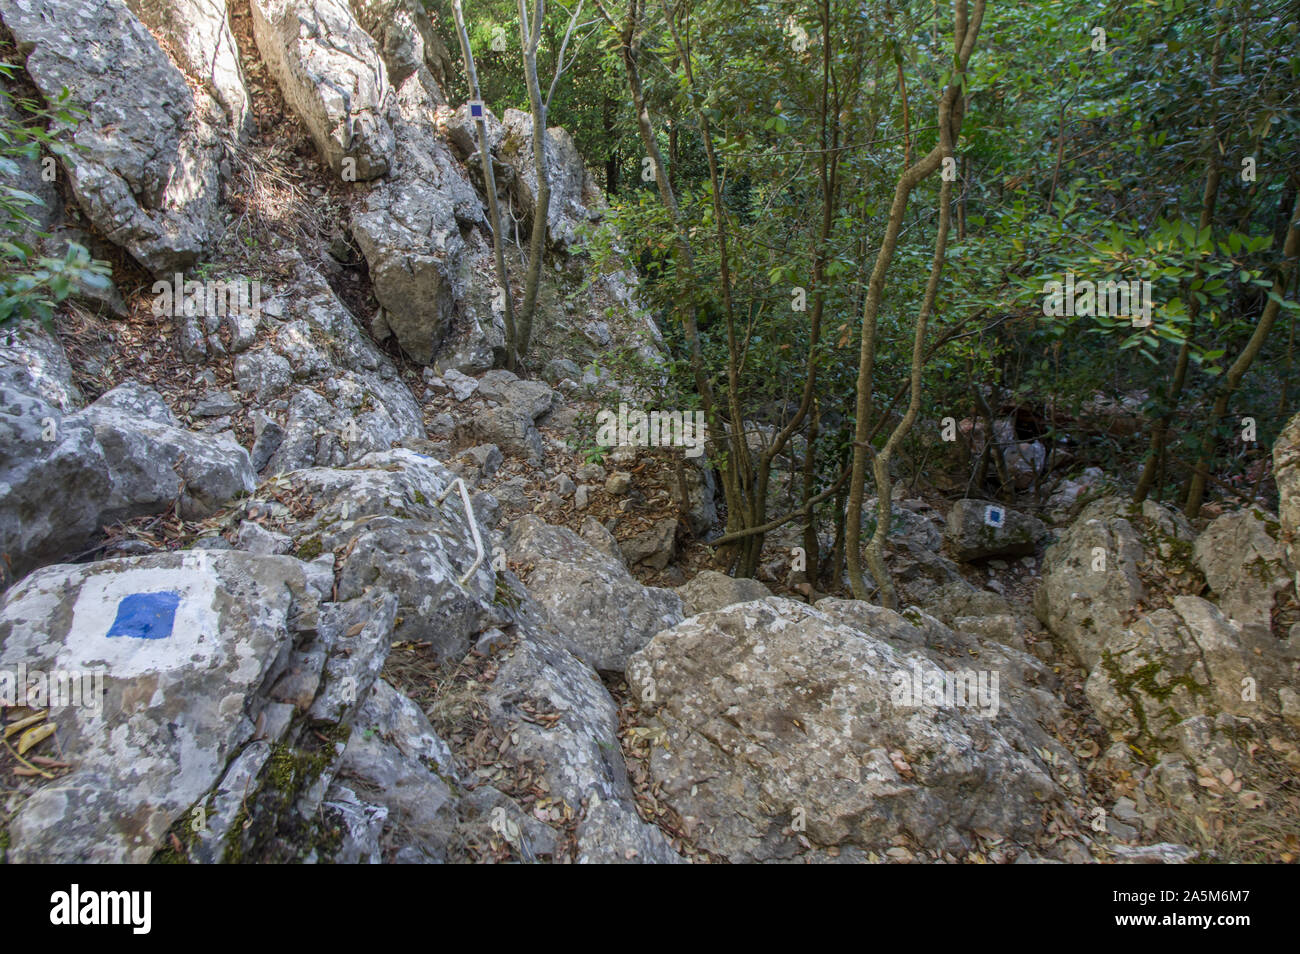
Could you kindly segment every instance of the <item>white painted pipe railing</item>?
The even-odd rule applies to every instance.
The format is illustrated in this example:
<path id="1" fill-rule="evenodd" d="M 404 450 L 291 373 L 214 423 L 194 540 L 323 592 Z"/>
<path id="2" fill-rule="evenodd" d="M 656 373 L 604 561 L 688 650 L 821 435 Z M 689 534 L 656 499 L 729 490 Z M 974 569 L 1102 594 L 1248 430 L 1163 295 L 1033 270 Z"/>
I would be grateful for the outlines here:
<path id="1" fill-rule="evenodd" d="M 474 511 L 465 482 L 462 478 L 458 477 L 441 493 L 436 502 L 439 507 L 454 488 L 458 490 L 464 506 L 476 551 L 476 558 L 470 567 L 458 581 L 463 587 L 483 562 L 485 554 Z"/>

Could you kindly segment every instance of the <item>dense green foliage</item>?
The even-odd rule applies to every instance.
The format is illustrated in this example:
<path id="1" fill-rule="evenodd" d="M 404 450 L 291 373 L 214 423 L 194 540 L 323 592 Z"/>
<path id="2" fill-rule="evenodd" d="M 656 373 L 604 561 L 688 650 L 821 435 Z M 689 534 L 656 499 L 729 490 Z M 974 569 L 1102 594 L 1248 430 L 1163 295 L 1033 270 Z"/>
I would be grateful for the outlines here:
<path id="1" fill-rule="evenodd" d="M 92 261 L 86 248 L 70 242 L 62 258 L 40 256 L 34 243 L 44 236 L 30 210 L 45 203 L 40 197 L 13 184 L 24 181 L 21 163 L 33 164 L 66 154 L 66 147 L 50 134 L 50 125 L 75 123 L 76 113 L 68 103 L 67 90 L 62 100 L 51 106 L 38 106 L 27 100 L 17 100 L 6 89 L 0 87 L 0 323 L 29 316 L 49 321 L 55 305 L 69 296 L 78 287 L 110 288 L 107 266 Z M 15 67 L 0 62 L 0 77 L 13 78 Z"/>
<path id="2" fill-rule="evenodd" d="M 1258 458 L 1294 409 L 1294 274 L 1282 258 L 1300 181 L 1300 35 L 1290 4 L 1240 1 L 989 3 L 961 93 L 965 111 L 954 153 L 953 228 L 927 344 L 921 414 L 908 446 L 933 444 L 942 418 L 977 418 L 1016 406 L 1048 444 L 1068 435 L 1080 451 L 1074 461 L 1131 473 L 1151 454 L 1153 494 L 1180 500 L 1199 459 L 1213 459 L 1211 482 L 1224 487 Z M 664 320 L 681 394 L 701 395 L 690 373 L 688 314 L 697 317 L 706 383 L 732 398 L 746 420 L 784 423 L 815 365 L 817 409 L 798 424 L 817 449 L 805 498 L 831 487 L 848 459 L 855 395 L 869 384 L 876 447 L 906 402 L 913 324 L 931 269 L 941 175 L 927 175 L 912 192 L 885 284 L 870 383 L 858 375 L 864 298 L 900 173 L 937 144 L 936 103 L 953 75 L 954 5 L 926 0 L 806 0 L 777 4 L 713 0 L 601 1 L 591 9 L 550 120 L 571 130 L 593 169 L 604 168 L 611 190 L 608 222 L 643 273 L 646 296 Z M 513 3 L 467 2 L 476 44 L 487 51 L 480 62 L 486 98 L 495 109 L 526 108 Z M 1044 314 L 1045 283 L 1067 276 L 1152 283 L 1150 325 L 1123 317 Z M 1145 393 L 1149 418 L 1168 423 L 1168 441 L 1080 432 L 1073 423 L 1093 393 Z M 620 44 L 629 38 L 678 212 L 675 221 L 643 155 Z M 1276 313 L 1232 388 L 1222 384 L 1264 317 L 1271 295 Z M 547 35 L 561 33 L 572 6 L 548 7 Z M 771 515 L 762 499 L 752 515 L 727 529 L 754 528 Z M 1258 445 L 1234 438 L 1247 415 L 1257 421 Z M 1205 419 L 1216 396 L 1230 398 L 1224 420 Z M 823 308 L 816 341 L 808 318 L 816 299 Z M 822 503 L 822 518 L 833 523 L 838 496 Z M 991 467 L 983 492 L 1002 492 Z M 721 417 L 733 421 L 735 408 L 720 396 Z M 1169 387 L 1181 357 L 1186 381 Z"/>

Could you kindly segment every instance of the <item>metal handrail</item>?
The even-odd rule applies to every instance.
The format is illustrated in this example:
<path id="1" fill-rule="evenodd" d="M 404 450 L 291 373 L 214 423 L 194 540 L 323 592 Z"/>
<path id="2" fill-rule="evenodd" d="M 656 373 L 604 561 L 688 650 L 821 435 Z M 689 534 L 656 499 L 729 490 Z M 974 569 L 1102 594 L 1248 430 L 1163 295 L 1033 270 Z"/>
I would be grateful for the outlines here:
<path id="1" fill-rule="evenodd" d="M 476 558 L 470 567 L 459 580 L 460 585 L 464 586 L 482 563 L 485 553 L 481 538 L 478 530 L 476 516 L 463 478 L 457 476 L 444 490 L 435 503 L 440 506 L 453 489 L 458 489 L 465 508 L 472 536 L 476 549 Z"/>

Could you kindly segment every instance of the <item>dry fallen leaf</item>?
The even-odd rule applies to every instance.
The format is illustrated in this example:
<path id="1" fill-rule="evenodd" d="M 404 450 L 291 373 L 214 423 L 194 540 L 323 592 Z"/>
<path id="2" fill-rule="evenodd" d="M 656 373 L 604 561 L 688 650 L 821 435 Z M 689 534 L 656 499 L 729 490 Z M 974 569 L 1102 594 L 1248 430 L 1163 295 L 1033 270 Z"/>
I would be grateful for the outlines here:
<path id="1" fill-rule="evenodd" d="M 31 716 L 25 718 L 5 727 L 4 738 L 7 739 L 20 732 L 44 720 L 48 714 L 48 710 L 44 710 Z"/>
<path id="2" fill-rule="evenodd" d="M 57 728 L 55 723 L 47 723 L 32 728 L 23 733 L 18 742 L 17 751 L 20 756 L 53 734 Z"/>
<path id="3" fill-rule="evenodd" d="M 1243 807 L 1250 809 L 1258 809 L 1263 808 L 1265 804 L 1265 800 L 1262 794 L 1257 791 L 1251 790 L 1246 790 L 1239 793 L 1239 800 Z"/>
<path id="4" fill-rule="evenodd" d="M 1078 758 L 1090 759 L 1096 757 L 1100 751 L 1100 746 L 1093 740 L 1089 739 L 1075 747 L 1074 753 Z"/>

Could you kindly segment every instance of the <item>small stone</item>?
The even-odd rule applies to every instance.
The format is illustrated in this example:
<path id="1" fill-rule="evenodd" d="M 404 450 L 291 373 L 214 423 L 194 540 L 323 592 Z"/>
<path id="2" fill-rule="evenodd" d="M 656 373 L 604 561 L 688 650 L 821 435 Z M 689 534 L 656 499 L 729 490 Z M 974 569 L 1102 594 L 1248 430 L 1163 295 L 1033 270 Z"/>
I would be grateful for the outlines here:
<path id="1" fill-rule="evenodd" d="M 246 520 L 241 522 L 237 537 L 236 545 L 238 549 L 261 555 L 282 555 L 291 552 L 293 548 L 292 539 L 284 534 L 272 532 L 254 522 Z"/>
<path id="2" fill-rule="evenodd" d="M 1140 826 L 1141 821 L 1136 804 L 1131 798 L 1121 797 L 1115 803 L 1111 810 L 1111 815 L 1119 821 L 1131 826 Z"/>
<path id="3" fill-rule="evenodd" d="M 509 642 L 509 637 L 498 628 L 492 628 L 482 633 L 476 642 L 473 651 L 476 656 L 489 656 L 505 648 Z"/>
<path id="4" fill-rule="evenodd" d="M 444 372 L 441 378 L 457 402 L 462 402 L 468 399 L 478 388 L 478 381 L 453 368 Z"/>
<path id="5" fill-rule="evenodd" d="M 1185 864 L 1196 858 L 1198 852 L 1190 847 L 1173 843 L 1160 843 L 1152 845 L 1132 846 L 1117 845 L 1112 849 L 1116 862 L 1131 864 Z"/>
<path id="6" fill-rule="evenodd" d="M 1282 687 L 1278 691 L 1281 713 L 1284 719 L 1294 726 L 1300 727 L 1300 694 L 1288 687 Z"/>
<path id="7" fill-rule="evenodd" d="M 1138 833 L 1136 827 L 1125 823 L 1112 816 L 1107 818 L 1106 823 L 1107 831 L 1116 839 L 1123 842 L 1131 842 L 1136 839 Z"/>
<path id="8" fill-rule="evenodd" d="M 617 496 L 622 496 L 628 493 L 631 488 L 631 475 L 625 472 L 619 471 L 609 476 L 605 483 L 605 490 L 612 495 Z"/>
<path id="9" fill-rule="evenodd" d="M 444 412 L 435 416 L 428 424 L 426 430 L 430 435 L 444 437 L 450 437 L 455 432 L 455 419 L 449 414 Z"/>
<path id="10" fill-rule="evenodd" d="M 574 481 L 567 474 L 561 473 L 556 480 L 556 487 L 557 491 L 561 497 L 566 498 L 574 496 L 576 489 Z"/>
<path id="11" fill-rule="evenodd" d="M 223 537 L 218 534 L 214 534 L 209 536 L 201 537 L 193 543 L 192 549 L 217 550 L 229 550 L 234 549 L 233 545 Z"/>
<path id="12" fill-rule="evenodd" d="M 229 392 L 217 390 L 208 390 L 196 401 L 191 410 L 192 416 L 213 418 L 236 413 L 241 407 L 240 403 Z"/>
<path id="13" fill-rule="evenodd" d="M 620 543 L 620 547 L 629 566 L 641 563 L 654 569 L 664 570 L 676 554 L 676 539 L 677 519 L 669 517 L 659 520 L 650 528 Z"/>
<path id="14" fill-rule="evenodd" d="M 471 458 L 484 477 L 491 477 L 496 473 L 503 460 L 502 451 L 494 444 L 484 444 L 471 447 L 462 452 L 459 456 Z"/>
<path id="15" fill-rule="evenodd" d="M 250 453 L 251 464 L 255 472 L 261 472 L 284 441 L 286 433 L 283 427 L 275 421 L 264 417 L 260 430 L 256 437 Z"/>

